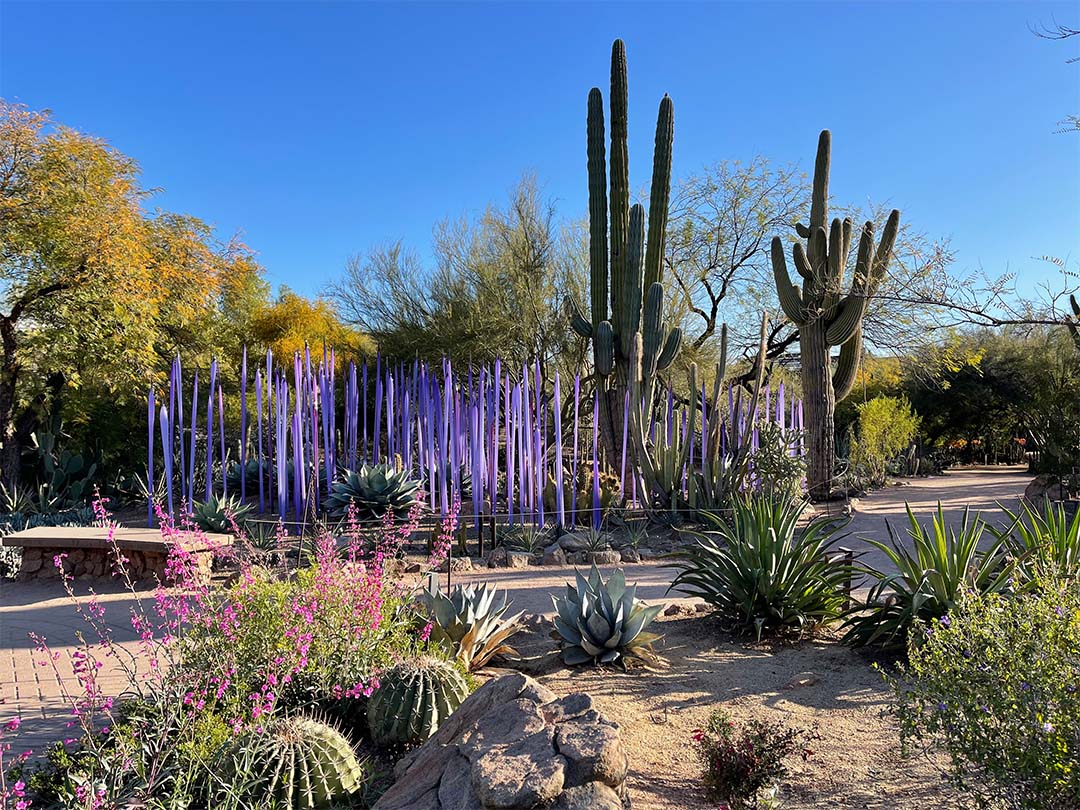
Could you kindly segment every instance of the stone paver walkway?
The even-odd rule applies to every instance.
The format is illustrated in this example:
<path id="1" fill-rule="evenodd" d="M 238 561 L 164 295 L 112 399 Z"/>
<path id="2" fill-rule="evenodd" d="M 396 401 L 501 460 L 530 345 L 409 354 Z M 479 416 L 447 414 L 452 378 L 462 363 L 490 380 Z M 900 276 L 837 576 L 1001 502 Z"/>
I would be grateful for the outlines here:
<path id="1" fill-rule="evenodd" d="M 45 742 L 69 736 L 70 706 L 63 697 L 63 686 L 77 693 L 77 683 L 71 673 L 71 655 L 77 648 L 77 632 L 89 630 L 58 583 L 22 583 L 0 579 L 0 715 L 0 723 L 18 714 L 25 721 L 13 750 L 40 749 Z M 881 565 L 884 557 L 860 538 L 886 539 L 885 520 L 899 530 L 906 519 L 903 503 L 909 502 L 919 518 L 928 519 L 940 499 L 950 525 L 959 524 L 965 503 L 990 514 L 1000 502 L 1013 508 L 1031 477 L 1022 468 L 977 468 L 949 473 L 872 493 L 859 502 L 858 512 L 848 527 L 844 545 L 866 553 L 863 560 Z M 551 594 L 562 590 L 566 581 L 573 579 L 573 568 L 533 568 L 521 570 L 483 570 L 454 576 L 454 582 L 494 581 L 510 595 L 514 611 L 551 613 Z M 626 566 L 628 581 L 638 583 L 638 597 L 651 602 L 692 602 L 667 591 L 673 572 L 658 562 Z M 116 585 L 106 589 L 98 585 L 100 600 L 116 639 L 133 647 L 134 635 L 128 618 L 134 601 L 131 594 Z M 60 678 L 50 668 L 35 665 L 45 657 L 35 652 L 29 633 L 45 636 L 52 650 L 60 653 Z M 106 665 L 99 679 L 105 689 L 119 694 L 127 683 L 121 671 L 114 665 Z M 86 586 L 79 586 L 79 599 L 86 600 Z"/>

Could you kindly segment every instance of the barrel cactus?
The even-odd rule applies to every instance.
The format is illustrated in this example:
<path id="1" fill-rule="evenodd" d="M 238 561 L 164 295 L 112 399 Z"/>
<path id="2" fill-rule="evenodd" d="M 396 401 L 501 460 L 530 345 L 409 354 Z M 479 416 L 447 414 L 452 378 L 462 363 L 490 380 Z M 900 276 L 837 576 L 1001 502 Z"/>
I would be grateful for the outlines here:
<path id="1" fill-rule="evenodd" d="M 432 575 L 428 590 L 422 595 L 421 600 L 433 622 L 432 639 L 445 645 L 468 671 L 481 669 L 496 655 L 515 652 L 506 642 L 519 628 L 520 613 L 508 618 L 504 618 L 510 607 L 504 593 L 499 599 L 497 588 L 484 584 L 478 588 L 461 585 L 456 586 L 446 595 L 438 590 L 437 579 Z"/>
<path id="2" fill-rule="evenodd" d="M 355 507 L 358 519 L 364 521 L 382 518 L 389 510 L 398 518 L 405 518 L 418 499 L 419 482 L 409 477 L 408 472 L 383 464 L 371 466 L 363 465 L 357 470 L 348 470 L 333 484 L 331 492 L 325 501 L 326 510 L 335 517 L 343 517 L 351 504 Z"/>
<path id="3" fill-rule="evenodd" d="M 468 695 L 469 686 L 463 673 L 453 662 L 429 654 L 398 663 L 380 676 L 380 686 L 372 695 L 368 705 L 367 715 L 368 727 L 374 742 L 384 745 L 405 745 L 422 743 L 433 735 L 441 723 L 455 711 Z"/>
<path id="4" fill-rule="evenodd" d="M 311 717 L 294 716 L 277 719 L 261 732 L 253 730 L 238 737 L 228 749 L 220 770 L 229 786 L 231 798 L 239 791 L 249 806 L 272 806 L 290 810 L 326 808 L 358 791 L 370 776 L 364 766 L 360 763 L 347 739 L 333 727 Z"/>
<path id="5" fill-rule="evenodd" d="M 569 665 L 589 663 L 625 663 L 628 656 L 652 661 L 655 657 L 650 645 L 660 636 L 644 631 L 661 610 L 660 606 L 648 606 L 636 599 L 636 585 L 627 587 L 622 570 L 615 570 L 605 584 L 594 564 L 587 578 L 577 572 L 577 587 L 567 584 L 565 597 L 552 596 L 556 612 L 554 621 L 556 633 L 563 643 L 562 654 L 564 662 Z"/>

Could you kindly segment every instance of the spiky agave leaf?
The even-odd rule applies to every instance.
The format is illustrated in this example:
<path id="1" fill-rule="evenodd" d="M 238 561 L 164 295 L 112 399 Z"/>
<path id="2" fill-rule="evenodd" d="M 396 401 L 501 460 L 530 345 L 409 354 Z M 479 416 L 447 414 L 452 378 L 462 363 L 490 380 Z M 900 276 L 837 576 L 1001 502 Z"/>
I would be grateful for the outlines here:
<path id="1" fill-rule="evenodd" d="M 252 507 L 235 497 L 222 498 L 213 493 L 210 498 L 203 502 L 196 502 L 193 507 L 192 518 L 196 525 L 203 531 L 221 533 L 230 533 L 236 528 L 243 528 L 248 516 L 252 512 Z"/>
<path id="2" fill-rule="evenodd" d="M 605 584 L 597 568 L 593 566 L 587 577 L 575 571 L 577 586 L 567 583 L 565 597 L 552 596 L 556 614 L 554 619 L 555 635 L 562 640 L 563 661 L 569 665 L 625 662 L 627 656 L 652 661 L 657 659 L 650 646 L 659 636 L 642 632 L 659 614 L 660 606 L 648 606 L 635 599 L 636 586 L 627 587 L 624 573 L 617 569 Z"/>
<path id="3" fill-rule="evenodd" d="M 433 622 L 432 638 L 447 647 L 469 671 L 481 670 L 494 656 L 515 653 L 505 642 L 520 629 L 519 621 L 522 613 L 504 619 L 509 607 L 505 594 L 498 594 L 498 589 L 485 583 L 478 588 L 470 586 L 458 585 L 447 594 L 439 592 L 422 594 L 421 601 Z"/>
<path id="4" fill-rule="evenodd" d="M 335 517 L 345 516 L 351 504 L 355 507 L 358 519 L 362 521 L 377 520 L 390 511 L 398 518 L 405 518 L 417 500 L 420 482 L 410 477 L 407 471 L 395 469 L 389 465 L 382 464 L 373 466 L 362 465 L 358 470 L 345 470 L 334 483 L 324 503 L 328 512 Z"/>

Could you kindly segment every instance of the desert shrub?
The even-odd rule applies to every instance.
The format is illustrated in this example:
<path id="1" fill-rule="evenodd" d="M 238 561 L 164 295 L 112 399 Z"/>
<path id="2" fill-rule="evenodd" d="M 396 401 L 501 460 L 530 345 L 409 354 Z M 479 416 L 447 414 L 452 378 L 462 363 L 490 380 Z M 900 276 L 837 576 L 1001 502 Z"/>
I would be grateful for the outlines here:
<path id="1" fill-rule="evenodd" d="M 703 767 L 703 781 L 709 798 L 716 802 L 726 803 L 732 810 L 750 810 L 761 806 L 774 807 L 779 782 L 787 775 L 785 760 L 800 751 L 805 759 L 812 753 L 806 746 L 810 736 L 805 732 L 787 727 L 783 723 L 752 720 L 739 727 L 722 708 L 712 712 L 705 728 L 693 731 L 694 748 Z"/>
<path id="2" fill-rule="evenodd" d="M 872 486 L 884 486 L 889 462 L 908 447 L 917 432 L 920 420 L 905 397 L 879 396 L 857 406 L 857 435 L 851 440 L 849 464 L 866 477 Z"/>
<path id="3" fill-rule="evenodd" d="M 887 524 L 891 543 L 868 541 L 887 555 L 893 570 L 880 570 L 870 567 L 860 567 L 873 581 L 865 604 L 855 606 L 846 618 L 846 642 L 855 646 L 875 645 L 887 648 L 903 648 L 912 628 L 947 615 L 965 590 L 981 593 L 1004 591 L 1012 586 L 1013 565 L 1002 552 L 1002 540 L 998 539 L 983 551 L 979 548 L 987 526 L 978 515 L 972 516 L 966 508 L 959 531 L 947 528 L 940 504 L 928 527 L 920 524 L 908 506 L 907 542 L 898 539 L 891 526 Z"/>
<path id="4" fill-rule="evenodd" d="M 715 531 L 697 535 L 697 544 L 677 553 L 673 564 L 679 571 L 671 587 L 700 598 L 713 607 L 722 620 L 740 631 L 752 631 L 758 636 L 795 628 L 801 631 L 838 617 L 844 607 L 851 568 L 833 558 L 832 547 L 838 541 L 836 524 L 826 519 L 816 519 L 799 532 L 796 527 L 806 502 L 789 500 L 773 500 L 761 495 L 747 495 L 735 499 L 729 520 L 713 519 Z"/>
<path id="5" fill-rule="evenodd" d="M 802 495 L 806 466 L 803 456 L 792 451 L 798 446 L 800 438 L 798 431 L 783 428 L 775 422 L 762 421 L 758 429 L 758 446 L 752 456 L 752 482 L 760 493 L 773 500 L 794 500 Z"/>
<path id="6" fill-rule="evenodd" d="M 905 750 L 938 750 L 949 756 L 951 776 L 960 788 L 971 793 L 983 804 L 1028 810 L 1061 810 L 1080 806 L 1080 595 L 1075 585 L 1047 581 L 1038 589 L 1011 598 L 1002 594 L 965 594 L 951 614 L 931 623 L 918 641 L 909 641 L 908 662 L 890 682 L 895 692 L 895 710 Z"/>

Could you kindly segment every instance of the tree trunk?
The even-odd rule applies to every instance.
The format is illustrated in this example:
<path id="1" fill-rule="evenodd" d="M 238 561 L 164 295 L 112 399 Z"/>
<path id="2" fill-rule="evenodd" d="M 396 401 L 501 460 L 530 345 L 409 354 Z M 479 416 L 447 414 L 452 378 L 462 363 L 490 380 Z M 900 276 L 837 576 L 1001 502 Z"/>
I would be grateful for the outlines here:
<path id="1" fill-rule="evenodd" d="M 0 318 L 0 441 L 3 445 L 0 449 L 0 477 L 9 489 L 18 485 L 21 450 L 16 434 L 14 412 L 16 401 L 16 384 L 19 370 L 16 355 L 16 340 L 15 327 L 11 318 Z"/>
<path id="2" fill-rule="evenodd" d="M 810 498 L 817 501 L 825 500 L 830 497 L 835 467 L 835 393 L 832 380 L 829 348 L 825 338 L 825 320 L 818 319 L 802 328 L 800 334 L 801 373 L 803 386 L 803 403 L 805 419 L 807 462 L 807 484 Z"/>

